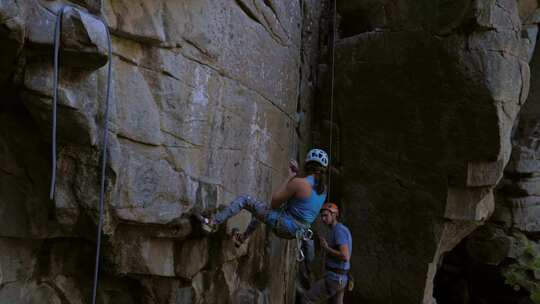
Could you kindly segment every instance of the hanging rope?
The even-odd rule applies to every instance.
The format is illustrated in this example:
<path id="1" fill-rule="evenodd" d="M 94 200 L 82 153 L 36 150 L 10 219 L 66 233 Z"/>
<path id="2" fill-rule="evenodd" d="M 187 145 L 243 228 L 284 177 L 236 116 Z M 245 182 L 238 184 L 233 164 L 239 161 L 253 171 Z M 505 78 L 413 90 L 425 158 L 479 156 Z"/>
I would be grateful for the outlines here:
<path id="1" fill-rule="evenodd" d="M 111 93 L 112 71 L 112 44 L 109 29 L 107 24 L 102 18 L 101 20 L 106 30 L 108 47 L 108 75 L 105 106 L 104 113 L 103 141 L 102 146 L 101 169 L 101 179 L 99 205 L 99 218 L 97 232 L 97 241 L 95 262 L 95 266 L 93 290 L 92 304 L 96 304 L 96 298 L 98 283 L 101 242 L 101 235 L 103 223 L 104 203 L 106 168 L 106 163 L 108 135 L 108 118 L 109 102 Z"/>
<path id="2" fill-rule="evenodd" d="M 104 202 L 105 190 L 106 168 L 107 145 L 108 139 L 108 114 L 111 91 L 112 73 L 112 46 L 111 37 L 107 23 L 102 19 L 100 19 L 106 29 L 108 48 L 108 67 L 106 95 L 105 99 L 103 135 L 101 162 L 101 178 L 99 200 L 99 215 L 97 231 L 97 239 L 95 261 L 94 275 L 92 297 L 92 304 L 96 303 L 97 290 L 100 264 L 101 234 L 103 224 Z M 64 10 L 68 7 L 76 9 L 68 5 L 60 8 L 56 18 L 54 37 L 54 68 L 52 118 L 52 174 L 50 192 L 50 199 L 54 199 L 56 175 L 56 128 L 59 72 L 59 53 L 62 22 Z"/>
<path id="3" fill-rule="evenodd" d="M 59 11 L 56 20 L 54 34 L 54 58 L 53 63 L 54 67 L 53 84 L 53 92 L 52 115 L 52 142 L 51 149 L 52 163 L 50 193 L 50 199 L 53 200 L 54 199 L 56 178 L 56 135 L 57 108 L 58 90 L 59 66 L 59 51 L 60 41 L 61 23 L 65 7 L 64 5 Z"/>
<path id="4" fill-rule="evenodd" d="M 297 106 L 295 119 L 291 121 L 292 128 L 291 129 L 291 139 L 293 143 L 293 147 L 291 150 L 291 158 L 295 160 L 300 160 L 300 148 L 299 150 L 300 142 L 300 136 L 295 136 L 297 133 L 297 127 L 299 127 L 302 120 L 303 114 L 298 106 L 301 104 L 301 86 L 302 82 L 303 44 L 304 15 L 304 0 L 299 0 L 300 6 L 300 30 L 299 53 L 299 60 L 298 71 L 299 69 L 298 82 L 296 88 Z M 298 141 L 294 140 L 298 137 Z"/>
<path id="5" fill-rule="evenodd" d="M 333 114 L 334 106 L 333 108 L 334 98 L 334 84 L 335 62 L 335 44 L 337 31 L 336 30 L 337 24 L 336 26 L 337 16 L 337 0 L 334 0 L 333 5 L 334 3 L 333 14 L 333 20 L 332 31 L 333 29 L 332 38 L 332 54 L 331 85 L 330 111 L 330 125 L 329 160 L 328 171 L 329 169 L 328 176 L 329 176 L 328 181 L 328 198 L 330 201 L 331 197 L 332 167 L 331 168 L 332 161 L 332 157 L 333 135 Z"/>
<path id="6" fill-rule="evenodd" d="M 299 71 L 297 89 L 297 119 L 294 123 L 293 128 L 293 133 L 292 135 L 294 140 L 296 133 L 296 127 L 299 126 L 301 119 L 300 115 L 298 111 L 298 106 L 301 102 L 301 94 L 302 72 L 302 68 L 301 70 L 303 59 L 302 61 L 303 53 L 303 41 L 304 17 L 304 0 L 299 0 L 300 6 L 300 30 L 299 53 Z M 305 260 L 305 255 L 302 248 L 303 231 L 297 231 L 296 236 L 296 244 L 297 248 L 296 261 L 300 263 Z M 294 159 L 299 159 L 299 139 L 296 143 L 295 151 L 295 155 Z"/>

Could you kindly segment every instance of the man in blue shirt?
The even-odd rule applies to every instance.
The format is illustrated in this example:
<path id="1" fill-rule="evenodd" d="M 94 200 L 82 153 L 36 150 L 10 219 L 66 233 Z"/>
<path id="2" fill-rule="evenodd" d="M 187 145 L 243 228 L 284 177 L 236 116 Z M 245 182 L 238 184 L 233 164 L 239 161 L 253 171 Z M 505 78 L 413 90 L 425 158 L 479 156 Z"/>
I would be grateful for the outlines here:
<path id="1" fill-rule="evenodd" d="M 342 304 L 345 288 L 348 282 L 348 272 L 350 268 L 350 258 L 352 250 L 352 237 L 348 228 L 338 221 L 339 209 L 334 203 L 325 203 L 321 210 L 321 215 L 323 223 L 329 226 L 331 230 L 328 240 L 320 237 L 321 247 L 326 253 L 326 257 L 325 261 L 326 271 L 324 278 L 318 281 L 304 294 L 303 303 L 319 303 L 320 301 L 329 299 L 331 304 Z"/>

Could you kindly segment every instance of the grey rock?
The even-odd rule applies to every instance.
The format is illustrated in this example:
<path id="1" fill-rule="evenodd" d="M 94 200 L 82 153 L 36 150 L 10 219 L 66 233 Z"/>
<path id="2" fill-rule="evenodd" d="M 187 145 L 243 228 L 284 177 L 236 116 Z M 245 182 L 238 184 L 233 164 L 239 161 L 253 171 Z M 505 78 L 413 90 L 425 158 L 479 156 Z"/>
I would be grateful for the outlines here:
<path id="1" fill-rule="evenodd" d="M 0 257 L 0 285 L 5 285 L 18 281 L 23 282 L 29 278 L 34 269 L 35 261 L 36 263 L 34 252 L 40 246 L 40 242 L 33 242 L 19 239 L 7 238 L 0 238 L 0 247 L 2 254 Z"/>
<path id="2" fill-rule="evenodd" d="M 154 275 L 166 277 L 175 277 L 174 266 L 174 243 L 172 240 L 151 238 L 132 234 L 121 236 L 114 246 L 115 246 L 117 254 L 114 258 L 119 273 L 125 274 Z"/>
<path id="3" fill-rule="evenodd" d="M 134 40 L 141 40 L 147 42 L 159 42 L 165 40 L 164 26 L 162 17 L 163 13 L 163 6 L 162 1 L 145 1 L 139 0 L 135 2 L 121 0 L 119 1 L 104 1 L 104 11 L 108 25 L 121 35 L 122 35 Z"/>
<path id="4" fill-rule="evenodd" d="M 31 283 L 15 282 L 7 285 L 0 289 L 1 303 L 13 303 L 36 304 L 40 303 L 51 304 L 62 304 L 61 300 L 54 288 L 48 285 L 44 284 L 37 285 L 36 283 Z"/>
<path id="5" fill-rule="evenodd" d="M 189 304 L 193 303 L 193 289 L 189 287 L 185 287 L 183 288 L 179 288 L 177 291 L 176 298 L 176 302 L 173 304 Z"/>
<path id="6" fill-rule="evenodd" d="M 509 256 L 513 243 L 513 239 L 506 234 L 502 229 L 499 229 L 489 226 L 477 230 L 469 237 L 466 243 L 468 256 L 475 261 L 478 262 L 490 265 L 498 265 Z"/>
<path id="7" fill-rule="evenodd" d="M 81 10 L 69 7 L 64 10 L 61 37 L 61 60 L 63 65 L 85 68 L 85 69 L 94 70 L 104 65 L 108 60 L 106 30 L 103 23 L 99 19 L 92 15 Z M 58 5 L 46 3 L 49 7 L 41 5 L 35 0 L 20 3 L 24 10 L 26 19 L 27 35 L 28 44 L 34 44 L 48 53 L 52 50 L 52 46 L 54 42 L 54 31 L 57 12 L 61 9 Z"/>
<path id="8" fill-rule="evenodd" d="M 518 30 L 521 26 L 521 20 L 519 19 L 518 8 L 515 1 L 503 0 L 491 0 L 487 1 L 475 1 L 474 4 L 475 17 L 478 24 L 483 27 L 501 30 Z"/>
<path id="9" fill-rule="evenodd" d="M 239 193 L 247 192 L 265 199 L 285 175 L 287 159 L 295 148 L 293 122 L 298 102 L 301 98 L 309 121 L 309 96 L 315 88 L 307 86 L 308 75 L 298 84 L 301 63 L 304 74 L 315 61 L 317 52 L 312 48 L 301 50 L 300 8 L 298 2 L 276 1 L 254 1 L 249 12 L 234 2 L 206 1 L 195 4 L 160 1 L 80 1 L 72 2 L 79 8 L 67 10 L 63 21 L 58 121 L 59 131 L 57 192 L 53 202 L 47 200 L 50 162 L 49 148 L 50 140 L 52 81 L 52 39 L 55 17 L 61 2 L 17 1 L 21 9 L 15 11 L 21 22 L 9 30 L 14 50 L 6 54 L 10 59 L 6 81 L 19 82 L 20 88 L 10 83 L 10 99 L 0 124 L 13 135 L 6 136 L 0 131 L 0 158 L 2 181 L 2 232 L 11 237 L 25 238 L 31 236 L 46 243 L 23 261 L 34 259 L 38 272 L 29 274 L 28 283 L 37 286 L 37 273 L 41 283 L 54 289 L 56 296 L 71 303 L 87 303 L 87 286 L 80 283 L 91 281 L 93 259 L 91 253 L 98 216 L 100 162 L 106 76 L 105 63 L 111 59 L 114 69 L 107 150 L 103 261 L 108 270 L 101 278 L 98 298 L 105 303 L 220 303 L 234 301 L 236 290 L 241 289 L 258 303 L 293 303 L 294 259 L 289 243 L 272 239 L 267 252 L 264 231 L 257 232 L 249 242 L 237 250 L 227 235 L 199 239 L 189 217 L 192 211 L 217 207 L 230 201 Z M 101 13 L 109 23 L 113 36 L 114 58 L 107 58 L 105 29 L 98 20 Z M 4 292 L 30 290 L 34 296 L 47 292 L 42 287 L 26 287 L 15 283 Z M 305 23 L 312 33 L 303 37 L 317 44 L 318 18 Z M 262 293 L 256 286 L 262 272 L 276 273 L 263 284 L 270 292 Z M 231 220 L 226 226 L 245 226 L 251 217 L 245 214 Z M 306 4 L 306 12 L 317 12 L 319 3 Z M 19 137 L 32 138 L 31 144 L 18 144 Z M 267 264 L 278 253 L 284 257 Z M 240 257 L 246 266 L 238 267 Z M 30 151 L 43 152 L 32 157 Z M 85 266 L 76 273 L 77 264 Z"/>
<path id="10" fill-rule="evenodd" d="M 97 138 L 97 129 L 95 117 L 99 103 L 103 103 L 103 100 L 98 99 L 96 75 L 83 70 L 73 69 L 60 71 L 62 76 L 59 81 L 58 118 L 58 140 L 64 142 L 72 142 L 95 145 Z M 29 110 L 31 114 L 44 131 L 49 129 L 52 124 L 51 114 L 53 89 L 53 69 L 52 64 L 33 62 L 28 64 L 27 70 L 24 81 L 26 91 L 23 95 L 24 104 Z"/>
<path id="11" fill-rule="evenodd" d="M 393 3 L 376 1 L 342 1 L 339 9 L 341 30 L 348 37 L 338 40 L 336 47 L 335 104 L 338 113 L 341 147 L 340 152 L 342 207 L 347 210 L 344 220 L 356 239 L 362 240 L 363 247 L 353 250 L 352 272 L 363 278 L 351 297 L 369 302 L 429 303 L 433 301 L 433 282 L 442 253 L 449 251 L 493 214 L 495 207 L 494 188 L 503 177 L 503 171 L 512 154 L 512 129 L 528 93 L 531 74 L 528 63 L 527 49 L 521 36 L 522 22 L 516 1 L 458 1 L 436 3 L 432 1 L 401 1 Z M 360 17 L 365 16 L 363 29 L 351 24 Z"/>
<path id="12" fill-rule="evenodd" d="M 0 24 L 2 28 L 0 31 L 0 43 L 2 44 L 2 48 L 0 51 L 0 69 L 3 71 L 0 77 L 0 84 L 10 78 L 17 68 L 17 59 L 23 47 L 25 38 L 25 28 L 24 17 L 21 13 L 17 1 L 13 0 L 14 1 L 2 1 L 0 4 Z"/>
<path id="13" fill-rule="evenodd" d="M 158 108 L 152 96 L 150 87 L 138 68 L 119 60 L 114 60 L 115 70 L 115 83 L 113 89 L 113 97 L 114 103 L 111 115 L 118 125 L 118 134 L 123 137 L 139 142 L 152 145 L 158 145 L 162 143 L 162 138 Z"/>
<path id="14" fill-rule="evenodd" d="M 46 284 L 42 284 L 35 286 L 30 286 L 27 291 L 27 294 L 23 297 L 22 303 L 35 304 L 41 303 L 50 304 L 61 304 L 61 298 L 57 293 L 54 288 Z"/>
<path id="15" fill-rule="evenodd" d="M 209 247 L 208 240 L 204 239 L 196 239 L 183 242 L 180 247 L 175 250 L 175 272 L 177 276 L 188 279 L 191 279 L 207 265 L 209 258 Z"/>
<path id="16" fill-rule="evenodd" d="M 507 199 L 506 203 L 511 214 L 510 219 L 511 219 L 510 224 L 515 227 L 522 231 L 534 233 L 540 231 L 540 222 L 538 218 L 540 210 L 540 201 L 538 197 L 534 196 L 530 196 L 528 197 Z"/>

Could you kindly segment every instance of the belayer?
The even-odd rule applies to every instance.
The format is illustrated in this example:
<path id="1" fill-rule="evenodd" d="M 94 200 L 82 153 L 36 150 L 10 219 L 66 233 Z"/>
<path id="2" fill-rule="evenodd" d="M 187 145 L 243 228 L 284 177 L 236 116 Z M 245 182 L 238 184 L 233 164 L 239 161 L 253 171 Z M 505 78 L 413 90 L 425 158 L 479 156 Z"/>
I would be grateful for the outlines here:
<path id="1" fill-rule="evenodd" d="M 338 206 L 332 203 L 327 203 L 322 206 L 321 214 L 322 222 L 329 227 L 331 231 L 327 238 L 320 237 L 321 248 L 325 253 L 325 267 L 326 271 L 323 278 L 313 284 L 309 290 L 304 293 L 301 303 L 304 304 L 319 303 L 324 300 L 328 300 L 328 303 L 337 304 L 343 304 L 345 289 L 352 290 L 353 286 L 352 276 L 349 275 L 350 265 L 350 259 L 352 252 L 352 236 L 349 229 L 342 223 L 338 221 L 339 211 Z"/>
<path id="2" fill-rule="evenodd" d="M 260 201 L 249 195 L 240 195 L 221 211 L 212 217 L 201 217 L 203 231 L 210 233 L 215 232 L 218 226 L 231 217 L 237 214 L 243 209 L 248 210 L 252 215 L 252 219 L 245 232 L 235 236 L 237 242 L 242 243 L 253 233 L 260 222 L 264 223 L 279 237 L 287 239 L 293 239 L 305 234 L 317 217 L 326 198 L 326 175 L 328 164 L 328 154 L 320 149 L 313 149 L 308 152 L 305 160 L 302 177 L 298 175 L 298 164 L 294 161 L 290 161 L 287 178 L 272 195 L 271 205 Z"/>

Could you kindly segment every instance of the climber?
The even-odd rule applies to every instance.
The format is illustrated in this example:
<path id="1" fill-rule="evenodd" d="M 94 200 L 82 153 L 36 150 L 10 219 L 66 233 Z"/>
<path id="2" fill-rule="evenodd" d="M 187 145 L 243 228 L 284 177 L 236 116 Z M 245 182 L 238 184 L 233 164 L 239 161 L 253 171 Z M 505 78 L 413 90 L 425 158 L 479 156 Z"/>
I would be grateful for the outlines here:
<path id="1" fill-rule="evenodd" d="M 322 222 L 332 230 L 327 240 L 323 237 L 319 237 L 322 250 L 324 250 L 326 256 L 325 260 L 326 270 L 324 277 L 320 280 L 314 283 L 310 289 L 303 295 L 302 304 L 316 303 L 329 299 L 329 303 L 336 304 L 342 304 L 346 285 L 351 291 L 352 287 L 352 280 L 349 280 L 350 258 L 352 250 L 352 237 L 348 228 L 338 221 L 339 211 L 337 205 L 331 203 L 327 203 L 322 206 L 321 213 Z"/>
<path id="2" fill-rule="evenodd" d="M 223 210 L 211 218 L 199 217 L 202 222 L 202 229 L 208 233 L 216 232 L 218 226 L 244 209 L 248 210 L 252 215 L 252 220 L 243 234 L 238 233 L 235 237 L 236 243 L 243 243 L 254 231 L 260 222 L 265 222 L 278 237 L 289 239 L 302 239 L 309 230 L 311 224 L 317 217 L 326 197 L 326 171 L 328 164 L 328 155 L 321 149 L 311 149 L 307 155 L 304 166 L 304 176 L 299 176 L 298 164 L 293 160 L 289 161 L 288 175 L 286 179 L 277 190 L 273 193 L 270 205 L 255 199 L 248 195 L 241 195 L 234 200 Z"/>

